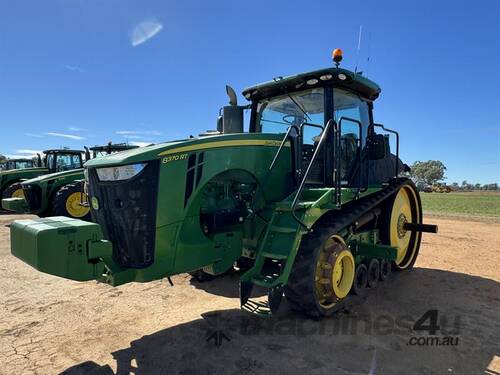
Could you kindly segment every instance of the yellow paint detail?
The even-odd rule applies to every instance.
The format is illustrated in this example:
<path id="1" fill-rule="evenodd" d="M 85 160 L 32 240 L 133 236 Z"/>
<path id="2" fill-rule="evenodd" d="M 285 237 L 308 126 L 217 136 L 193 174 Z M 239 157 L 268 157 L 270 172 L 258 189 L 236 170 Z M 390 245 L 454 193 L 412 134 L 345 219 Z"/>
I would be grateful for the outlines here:
<path id="1" fill-rule="evenodd" d="M 346 246 L 344 241 L 339 235 L 333 235 L 324 244 L 320 250 L 317 261 L 315 275 L 315 291 L 318 303 L 325 309 L 329 309 L 335 306 L 339 300 L 345 298 L 350 291 L 353 284 L 355 272 L 355 262 L 351 252 Z"/>
<path id="2" fill-rule="evenodd" d="M 171 155 L 163 157 L 162 159 L 162 163 L 167 163 L 175 161 L 182 160 L 186 159 L 188 154 L 186 153 L 183 154 Z"/>
<path id="3" fill-rule="evenodd" d="M 11 197 L 14 198 L 25 198 L 24 192 L 22 188 L 18 188 L 20 189 L 16 189 L 12 194 Z"/>
<path id="4" fill-rule="evenodd" d="M 74 192 L 69 195 L 67 199 L 65 204 L 67 212 L 70 216 L 75 218 L 79 218 L 83 217 L 88 214 L 90 208 L 81 204 L 87 202 L 87 194 L 79 192 Z"/>
<path id="5" fill-rule="evenodd" d="M 351 252 L 347 248 L 338 255 L 333 268 L 332 277 L 332 283 L 335 294 L 338 298 L 345 298 L 351 289 L 354 280 L 355 270 L 355 262 Z"/>
<path id="6" fill-rule="evenodd" d="M 421 213 L 418 211 L 418 207 L 413 207 L 417 210 L 415 216 L 412 210 L 413 206 L 416 206 L 417 199 L 415 191 L 409 186 L 404 186 L 399 191 L 394 201 L 390 221 L 390 238 L 391 246 L 397 247 L 397 256 L 395 262 L 397 266 L 404 268 L 410 263 L 417 248 L 417 241 L 411 242 L 411 236 L 412 232 L 404 230 L 403 226 L 406 222 L 410 223 L 419 222 Z M 410 250 L 411 255 L 407 254 Z"/>
<path id="7" fill-rule="evenodd" d="M 282 141 L 276 140 L 227 140 L 225 141 L 218 141 L 199 144 L 179 147 L 161 152 L 157 156 L 162 156 L 185 152 L 197 151 L 209 149 L 214 148 L 229 147 L 248 146 L 264 146 L 279 147 Z M 285 147 L 290 147 L 290 142 L 286 142 Z"/>

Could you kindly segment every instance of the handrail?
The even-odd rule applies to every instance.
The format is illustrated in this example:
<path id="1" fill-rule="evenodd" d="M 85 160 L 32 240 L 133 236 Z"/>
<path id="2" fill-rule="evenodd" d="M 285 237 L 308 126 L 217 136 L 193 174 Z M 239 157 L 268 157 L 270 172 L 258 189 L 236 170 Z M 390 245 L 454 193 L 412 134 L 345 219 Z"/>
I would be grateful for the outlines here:
<path id="1" fill-rule="evenodd" d="M 357 124 L 359 129 L 359 137 L 358 141 L 359 143 L 357 152 L 358 164 L 360 170 L 360 176 L 362 172 L 362 152 L 361 154 L 362 147 L 363 133 L 362 124 L 359 120 L 345 116 L 343 116 L 339 119 L 338 123 L 338 127 L 339 135 L 337 136 L 341 137 L 342 135 L 342 122 L 343 120 L 352 122 Z M 359 188 L 358 186 L 358 192 L 357 194 L 359 198 L 359 193 L 361 190 L 360 186 Z M 341 156 L 342 155 L 337 156 L 340 158 Z M 341 181 L 339 185 L 340 187 L 341 185 Z M 340 165 L 339 169 L 342 167 Z M 361 179 L 358 180 L 361 181 Z M 340 143 L 339 146 L 340 148 Z M 340 178 L 342 177 L 341 175 Z M 339 163 L 340 164 L 340 160 Z"/>
<path id="2" fill-rule="evenodd" d="M 296 125 L 290 125 L 288 128 L 286 133 L 282 140 L 280 145 L 277 151 L 274 156 L 272 161 L 269 167 L 266 175 L 263 180 L 263 184 L 260 184 L 260 189 L 256 194 L 254 199 L 256 203 L 262 194 L 263 195 L 265 200 L 264 189 L 263 185 L 266 185 L 269 178 L 271 174 L 271 172 L 275 165 L 282 150 L 287 141 L 290 136 L 291 130 L 293 129 L 297 130 L 296 131 L 298 135 L 300 131 L 298 126 Z"/>
<path id="3" fill-rule="evenodd" d="M 397 178 L 399 174 L 399 134 L 398 132 L 384 127 L 383 124 L 378 124 L 374 123 L 373 125 L 381 128 L 385 131 L 390 133 L 395 134 L 396 138 L 396 165 L 395 176 L 393 177 Z"/>
<path id="4" fill-rule="evenodd" d="M 274 167 L 274 166 L 277 161 L 278 157 L 280 154 L 286 142 L 290 136 L 291 130 L 294 129 L 296 130 L 297 134 L 300 134 L 300 130 L 298 126 L 296 125 L 290 125 L 288 128 L 286 133 L 270 165 L 268 169 L 268 172 L 272 172 L 271 171 Z"/>
<path id="5" fill-rule="evenodd" d="M 297 204 L 299 200 L 305 185 L 306 180 L 314 162 L 322 146 L 330 127 L 333 123 L 336 127 L 335 121 L 331 118 L 327 123 L 323 131 L 322 131 L 320 139 L 309 164 L 303 176 L 300 184 L 291 206 L 291 213 L 294 220 L 304 227 L 309 231 L 310 229 L 305 223 L 298 218 L 295 212 Z"/>

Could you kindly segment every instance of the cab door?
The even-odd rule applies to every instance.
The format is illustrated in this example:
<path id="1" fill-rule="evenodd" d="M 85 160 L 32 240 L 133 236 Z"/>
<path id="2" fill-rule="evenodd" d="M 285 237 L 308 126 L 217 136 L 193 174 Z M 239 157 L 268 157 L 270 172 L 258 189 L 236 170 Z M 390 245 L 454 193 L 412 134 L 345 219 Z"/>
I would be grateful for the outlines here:
<path id="1" fill-rule="evenodd" d="M 367 184 L 366 177 L 366 163 L 364 163 L 367 132 L 370 121 L 370 111 L 368 103 L 360 98 L 356 95 L 340 89 L 334 89 L 334 119 L 338 126 L 339 132 L 336 148 L 334 151 L 336 160 L 339 169 L 340 187 L 365 188 Z"/>

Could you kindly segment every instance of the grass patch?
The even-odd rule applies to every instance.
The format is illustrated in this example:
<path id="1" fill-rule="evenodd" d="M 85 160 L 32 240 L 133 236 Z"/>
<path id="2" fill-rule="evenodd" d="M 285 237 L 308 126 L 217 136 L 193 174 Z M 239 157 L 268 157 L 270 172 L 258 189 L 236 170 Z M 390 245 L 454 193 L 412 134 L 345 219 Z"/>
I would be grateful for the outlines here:
<path id="1" fill-rule="evenodd" d="M 482 192 L 447 193 L 425 193 L 421 192 L 421 197 L 424 212 L 432 213 L 442 215 L 462 215 L 467 216 L 500 217 L 500 193 Z"/>

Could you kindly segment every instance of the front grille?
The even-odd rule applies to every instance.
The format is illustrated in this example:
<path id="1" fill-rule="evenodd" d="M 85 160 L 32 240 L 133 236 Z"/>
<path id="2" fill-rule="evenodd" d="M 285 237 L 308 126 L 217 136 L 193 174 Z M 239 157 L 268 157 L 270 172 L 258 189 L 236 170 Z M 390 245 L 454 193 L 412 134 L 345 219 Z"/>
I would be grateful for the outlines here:
<path id="1" fill-rule="evenodd" d="M 37 210 L 41 208 L 42 198 L 42 191 L 39 185 L 23 185 L 23 190 L 24 194 L 27 204 L 31 211 Z"/>
<path id="2" fill-rule="evenodd" d="M 91 211 L 93 220 L 102 226 L 105 238 L 113 242 L 113 256 L 115 261 L 123 267 L 136 268 L 143 268 L 152 264 L 154 260 L 157 203 L 159 172 L 159 160 L 148 162 L 147 166 L 137 175 L 127 180 L 110 182 L 99 181 L 95 168 L 89 168 L 89 191 L 91 199 L 96 198 L 99 206 L 96 211 L 91 203 Z"/>

